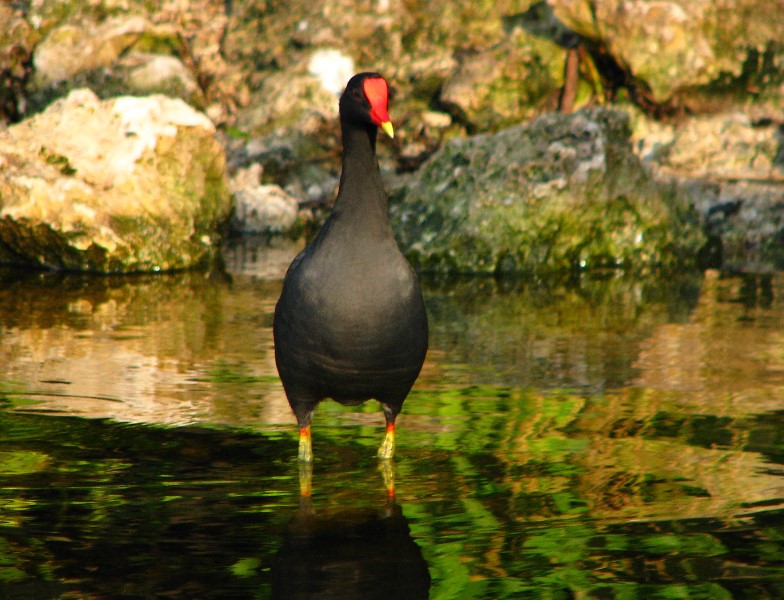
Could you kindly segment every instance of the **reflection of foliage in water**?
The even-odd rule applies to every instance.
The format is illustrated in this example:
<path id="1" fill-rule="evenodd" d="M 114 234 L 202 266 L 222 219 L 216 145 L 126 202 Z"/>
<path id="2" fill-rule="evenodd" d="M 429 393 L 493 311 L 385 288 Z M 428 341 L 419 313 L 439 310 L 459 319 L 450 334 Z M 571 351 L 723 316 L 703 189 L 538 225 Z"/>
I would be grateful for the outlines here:
<path id="1" fill-rule="evenodd" d="M 683 418 L 676 432 L 644 427 L 635 438 L 607 437 L 607 432 L 586 430 L 586 424 L 600 422 L 620 407 L 601 397 L 589 400 L 563 393 L 542 395 L 503 388 L 494 391 L 489 387 L 417 396 L 417 407 L 429 400 L 439 405 L 439 414 L 449 415 L 455 431 L 433 437 L 435 447 L 446 452 L 436 471 L 455 477 L 430 475 L 433 486 L 440 491 L 440 499 L 407 506 L 409 516 L 417 516 L 415 530 L 433 570 L 435 597 L 448 598 L 459 588 L 461 598 L 559 597 L 559 593 L 586 593 L 591 597 L 734 597 L 746 584 L 743 573 L 753 573 L 756 597 L 777 597 L 781 590 L 780 556 L 784 552 L 783 497 L 770 497 L 771 490 L 782 489 L 780 473 L 744 447 L 744 433 L 755 436 L 747 420 L 724 424 L 739 441 L 732 448 L 691 447 L 702 417 Z M 401 481 L 421 481 L 419 466 L 403 464 Z M 446 499 L 453 494 L 461 513 L 433 520 L 455 506 Z M 754 531 L 764 521 L 774 524 L 760 536 Z M 425 435 L 418 432 L 414 445 L 424 444 Z M 481 400 L 483 411 L 469 410 Z M 725 482 L 721 491 L 715 488 L 716 481 Z M 506 420 L 510 412 L 518 418 Z"/>
<path id="2" fill-rule="evenodd" d="M 784 359 L 784 304 L 780 277 L 752 276 L 638 281 L 619 278 L 550 285 L 476 280 L 425 284 L 433 330 L 430 358 L 400 418 L 397 484 L 399 501 L 433 574 L 432 598 L 665 598 L 783 598 L 784 394 L 780 365 Z M 166 588 L 187 597 L 268 597 L 270 567 L 290 513 L 296 509 L 296 433 L 271 362 L 270 317 L 279 284 L 237 277 L 232 283 L 183 273 L 171 277 L 106 280 L 42 276 L 0 289 L 0 321 L 5 345 L 0 387 L 0 597 L 24 587 L 47 597 L 70 593 L 99 597 L 144 596 Z M 327 510 L 367 507 L 385 496 L 374 454 L 384 427 L 377 404 L 371 402 L 357 411 L 323 403 L 315 429 L 314 501 Z M 102 417 L 109 406 L 121 422 L 140 418 L 127 412 L 137 397 L 162 411 L 142 413 L 142 421 L 199 423 L 185 428 L 24 414 L 41 411 Z M 137 382 L 148 376 L 156 385 L 107 391 L 127 357 L 150 367 L 136 370 Z M 38 394 L 48 385 L 75 396 L 69 405 Z M 72 383 L 64 383 L 45 368 L 26 372 L 24 368 L 65 364 Z M 110 401 L 89 405 L 87 394 L 111 396 Z"/>
<path id="3" fill-rule="evenodd" d="M 227 579 L 229 566 L 223 563 L 233 557 L 233 563 L 259 556 L 269 565 L 276 544 L 268 529 L 276 527 L 273 508 L 293 499 L 280 455 L 289 447 L 275 436 L 261 438 L 256 435 L 198 430 L 168 430 L 79 420 L 0 414 L 0 427 L 7 435 L 6 446 L 47 448 L 47 456 L 36 472 L 0 473 L 0 480 L 15 482 L 0 491 L 0 505 L 4 519 L 0 520 L 0 580 L 26 582 L 24 588 L 0 588 L 0 596 L 13 597 L 23 589 L 34 597 L 50 597 L 53 593 L 94 593 L 102 597 L 150 596 L 163 589 L 196 597 L 222 597 L 236 586 L 245 589 L 264 587 L 262 574 L 240 580 Z"/>

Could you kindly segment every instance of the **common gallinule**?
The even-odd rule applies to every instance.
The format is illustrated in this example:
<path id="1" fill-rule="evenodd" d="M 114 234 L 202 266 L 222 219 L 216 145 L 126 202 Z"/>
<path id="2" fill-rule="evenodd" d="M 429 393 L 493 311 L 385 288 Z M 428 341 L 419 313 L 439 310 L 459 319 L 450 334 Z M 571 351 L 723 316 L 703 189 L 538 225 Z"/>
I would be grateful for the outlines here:
<path id="1" fill-rule="evenodd" d="M 376 138 L 379 127 L 392 138 L 393 128 L 388 115 L 388 83 L 377 73 L 359 73 L 350 79 L 339 101 L 343 148 L 343 162 L 338 194 L 332 212 L 313 241 L 293 260 L 286 274 L 274 318 L 275 357 L 282 383 L 300 429 L 299 461 L 312 461 L 311 423 L 314 410 L 321 400 L 330 398 L 344 405 L 358 405 L 372 398 L 380 402 L 386 419 L 386 436 L 377 453 L 381 459 L 392 458 L 395 448 L 395 420 L 423 365 L 428 343 L 428 325 L 423 298 L 415 274 L 397 246 L 388 220 L 387 202 L 376 155 Z"/>

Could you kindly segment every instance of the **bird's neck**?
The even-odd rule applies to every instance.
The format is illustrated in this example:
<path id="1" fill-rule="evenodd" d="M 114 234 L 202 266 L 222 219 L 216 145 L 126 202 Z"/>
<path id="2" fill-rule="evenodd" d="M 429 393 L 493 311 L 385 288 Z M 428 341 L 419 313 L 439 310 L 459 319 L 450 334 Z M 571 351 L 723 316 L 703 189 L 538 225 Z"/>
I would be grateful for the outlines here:
<path id="1" fill-rule="evenodd" d="M 376 153 L 376 139 L 377 129 L 373 126 L 368 127 L 348 122 L 342 121 L 343 157 L 340 185 L 334 209 L 335 216 L 359 224 L 365 229 L 372 229 L 373 224 L 388 228 L 387 199 L 380 173 Z"/>

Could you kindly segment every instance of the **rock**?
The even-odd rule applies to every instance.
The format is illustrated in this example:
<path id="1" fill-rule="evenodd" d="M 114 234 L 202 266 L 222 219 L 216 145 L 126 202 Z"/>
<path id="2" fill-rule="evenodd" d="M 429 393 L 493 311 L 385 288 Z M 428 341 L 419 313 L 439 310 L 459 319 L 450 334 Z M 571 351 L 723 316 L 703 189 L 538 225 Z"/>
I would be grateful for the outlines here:
<path id="1" fill-rule="evenodd" d="M 192 267 L 210 259 L 218 248 L 221 224 L 229 218 L 231 203 L 224 177 L 225 157 L 208 119 L 179 100 L 158 96 L 144 98 L 122 97 L 102 102 L 90 90 L 76 90 L 43 112 L 0 133 L 0 262 L 51 268 L 105 272 L 159 271 Z"/>
<path id="2" fill-rule="evenodd" d="M 500 130 L 553 108 L 562 84 L 567 48 L 580 58 L 576 105 L 595 100 L 631 101 L 651 114 L 688 117 L 676 124 L 652 121 L 639 146 L 645 166 L 685 190 L 716 189 L 718 193 L 698 196 L 707 227 L 733 198 L 744 198 L 739 213 L 745 215 L 759 198 L 761 214 L 768 214 L 768 196 L 750 187 L 740 193 L 741 179 L 766 179 L 758 184 L 775 192 L 784 150 L 767 135 L 777 126 L 784 103 L 784 26 L 778 3 L 765 0 L 601 0 L 516 0 L 464 3 L 318 1 L 218 2 L 211 0 L 157 3 L 140 0 L 0 2 L 0 127 L 38 110 L 77 87 L 89 87 L 100 97 L 154 92 L 175 96 L 206 112 L 220 127 L 232 160 L 231 170 L 262 162 L 266 183 L 275 183 L 304 205 L 329 203 L 334 197 L 340 162 L 340 141 L 334 93 L 341 91 L 350 70 L 376 70 L 389 77 L 393 95 L 389 113 L 395 125 L 395 140 L 378 145 L 382 169 L 410 175 L 448 140 L 475 132 Z M 732 233 L 755 244 L 757 232 L 731 228 L 764 222 L 745 217 L 723 220 L 722 240 Z M 711 127 L 728 127 L 719 147 L 711 144 Z M 757 114 L 762 102 L 768 114 Z"/>
<path id="3" fill-rule="evenodd" d="M 700 214 L 706 231 L 713 239 L 714 250 L 713 265 L 733 269 L 771 270 L 784 268 L 784 162 L 781 157 L 782 147 L 781 133 L 784 126 L 765 116 L 752 117 L 748 113 L 737 111 L 696 116 L 674 123 L 648 122 L 637 134 L 641 157 L 658 180 L 672 182 L 683 190 Z M 775 114 L 775 110 L 769 109 L 759 114 Z"/>
<path id="4" fill-rule="evenodd" d="M 277 185 L 272 183 L 238 191 L 234 196 L 235 200 L 235 213 L 231 222 L 231 228 L 233 232 L 243 234 L 274 233 L 284 233 L 289 231 L 296 222 L 298 214 L 298 202 Z"/>
<path id="5" fill-rule="evenodd" d="M 176 27 L 178 38 L 181 44 L 174 53 L 148 49 L 147 52 L 177 55 L 198 82 L 200 93 L 206 106 L 203 110 L 217 126 L 233 126 L 237 107 L 247 105 L 250 97 L 250 80 L 256 72 L 256 62 L 240 63 L 227 50 L 228 25 L 237 7 L 236 3 L 215 2 L 211 0 L 190 0 L 186 3 L 176 2 L 145 4 L 153 13 L 154 22 Z M 194 105 L 201 109 L 201 103 Z"/>
<path id="6" fill-rule="evenodd" d="M 300 199 L 300 204 L 322 205 L 333 200 L 338 186 L 340 171 L 339 158 L 334 161 L 325 159 L 325 147 L 319 144 L 320 137 L 316 135 L 309 138 L 289 131 L 288 136 L 271 134 L 246 140 L 236 139 L 225 140 L 229 170 L 238 174 L 257 166 L 263 172 L 268 183 L 276 183 L 289 195 Z M 339 150 L 330 148 L 328 156 L 339 156 Z M 335 144 L 338 142 L 329 136 L 328 142 Z M 317 156 L 318 158 L 308 161 L 306 156 Z"/>
<path id="7" fill-rule="evenodd" d="M 238 112 L 237 127 L 248 135 L 247 140 L 230 144 L 229 159 L 235 169 L 257 162 L 262 164 L 266 179 L 284 188 L 287 195 L 292 195 L 311 203 L 320 203 L 333 193 L 333 183 L 340 168 L 340 134 L 338 114 L 338 97 L 326 89 L 319 78 L 314 75 L 290 71 L 269 75 L 254 95 L 250 107 Z"/>
<path id="8" fill-rule="evenodd" d="M 319 80 L 324 89 L 337 97 L 339 97 L 345 87 L 346 83 L 356 72 L 356 68 L 353 59 L 337 49 L 319 49 L 311 55 L 308 65 L 308 72 Z"/>
<path id="9" fill-rule="evenodd" d="M 529 125 L 516 126 L 494 135 L 481 135 L 465 140 L 453 139 L 434 154 L 412 178 L 393 193 L 390 208 L 402 249 L 418 269 L 442 272 L 479 273 L 519 273 L 566 272 L 581 268 L 620 267 L 635 272 L 693 264 L 703 239 L 694 214 L 672 188 L 662 189 L 649 178 L 630 148 L 628 119 L 624 113 L 601 108 L 581 111 L 573 115 L 549 114 L 538 118 Z"/>
<path id="10" fill-rule="evenodd" d="M 774 164 L 781 145 L 777 139 L 778 125 L 774 122 L 756 123 L 746 114 L 739 111 L 693 117 L 674 127 L 672 139 L 668 149 L 660 159 L 661 163 L 676 172 L 694 177 L 708 177 L 716 179 L 777 179 L 784 183 L 784 164 Z"/>
<path id="11" fill-rule="evenodd" d="M 298 201 L 277 185 L 272 184 L 262 185 L 261 180 L 262 167 L 257 162 L 248 167 L 238 170 L 229 183 L 234 199 L 234 213 L 230 222 L 231 232 L 239 234 L 278 233 L 288 232 L 296 224 L 298 213 Z"/>
<path id="12" fill-rule="evenodd" d="M 286 131 L 295 128 L 300 136 L 314 135 L 327 124 L 337 120 L 337 97 L 323 87 L 321 81 L 313 75 L 287 72 L 279 72 L 266 77 L 258 91 L 253 94 L 249 107 L 238 114 L 237 126 L 245 133 L 255 135 Z"/>
<path id="13" fill-rule="evenodd" d="M 269 118 L 261 113 L 282 114 L 284 124 L 300 102 L 308 102 L 314 91 L 299 81 L 303 75 L 325 77 L 320 66 L 323 60 L 335 72 L 351 61 L 357 70 L 379 71 L 390 79 L 394 94 L 392 109 L 398 116 L 396 137 L 414 136 L 420 113 L 446 105 L 452 114 L 478 130 L 486 126 L 497 128 L 530 115 L 559 84 L 565 53 L 542 35 L 532 33 L 518 25 L 521 19 L 508 26 L 503 17 L 525 13 L 533 6 L 546 3 L 521 0 L 500 3 L 480 2 L 445 7 L 438 4 L 389 2 L 358 4 L 345 0 L 311 3 L 296 0 L 285 3 L 285 10 L 276 2 L 264 6 L 236 2 L 225 43 L 227 53 L 236 61 L 258 66 L 251 78 L 259 91 L 245 108 L 241 108 L 237 127 L 253 136 L 270 129 Z M 326 87 L 339 93 L 349 77 L 330 79 Z M 500 59 L 499 69 L 493 65 L 488 76 L 480 71 L 488 59 Z M 481 102 L 488 98 L 499 107 L 482 115 Z M 285 100 L 280 110 L 273 109 L 281 95 Z M 452 73 L 457 63 L 463 64 L 459 73 Z M 328 104 L 332 116 L 335 102 Z"/>
<path id="14" fill-rule="evenodd" d="M 182 62 L 178 57 L 138 52 L 131 52 L 124 56 L 112 67 L 111 72 L 118 81 L 118 86 L 122 94 L 141 95 L 163 94 L 170 97 L 181 98 L 193 106 L 204 107 L 204 100 L 193 74 Z"/>
<path id="15" fill-rule="evenodd" d="M 262 180 L 262 175 L 264 170 L 262 165 L 258 163 L 252 163 L 247 166 L 239 168 L 228 180 L 229 191 L 234 194 L 242 190 L 252 188 L 260 185 Z"/>
<path id="16" fill-rule="evenodd" d="M 7 4 L 0 4 L 0 23 L 4 23 L 0 29 L 0 123 L 17 120 L 24 113 L 25 105 L 24 83 L 28 77 L 30 70 L 29 61 L 34 45 L 38 38 L 38 34 L 23 17 L 20 11 L 16 11 Z"/>
<path id="17" fill-rule="evenodd" d="M 111 18 L 101 23 L 67 24 L 52 29 L 48 34 L 36 47 L 33 58 L 35 70 L 33 83 L 38 90 L 66 80 L 72 79 L 75 75 L 111 65 L 124 53 L 132 48 L 143 39 L 149 45 L 156 44 L 176 47 L 177 42 L 176 33 L 172 28 L 154 25 L 141 16 Z"/>
<path id="18" fill-rule="evenodd" d="M 599 2 L 588 0 L 549 0 L 556 16 L 572 29 L 598 45 L 632 76 L 645 82 L 650 88 L 654 102 L 661 103 L 671 98 L 675 92 L 705 85 L 718 80 L 725 74 L 734 79 L 741 75 L 747 61 L 753 54 L 772 49 L 779 62 L 784 54 L 780 42 L 784 37 L 784 21 L 781 17 L 781 5 L 767 0 L 716 1 L 712 0 L 606 0 Z"/>
<path id="19" fill-rule="evenodd" d="M 456 71 L 449 76 L 444 84 L 439 101 L 457 120 L 467 125 L 470 130 L 481 131 L 495 130 L 518 123 L 534 114 L 550 99 L 552 106 L 563 81 L 563 67 L 565 51 L 550 41 L 527 33 L 520 28 L 493 46 L 463 56 Z"/>
<path id="20" fill-rule="evenodd" d="M 702 217 L 705 230 L 712 239 L 709 249 L 715 254 L 709 257 L 715 265 L 727 270 L 765 272 L 784 270 L 784 185 L 758 181 L 712 181 L 704 179 L 681 179 L 679 184 L 687 193 Z"/>
<path id="21" fill-rule="evenodd" d="M 34 73 L 28 89 L 31 110 L 41 110 L 53 100 L 64 95 L 76 87 L 90 87 L 101 99 L 119 95 L 162 93 L 182 98 L 201 108 L 205 103 L 194 77 L 177 57 L 170 55 L 179 51 L 181 44 L 175 29 L 170 26 L 153 24 L 142 15 L 115 17 L 99 23 L 88 21 L 64 24 L 52 29 L 36 47 L 33 55 Z M 150 53 L 145 49 L 159 50 L 165 54 Z"/>
<path id="22" fill-rule="evenodd" d="M 444 129 L 448 127 L 453 123 L 450 115 L 446 113 L 434 111 L 425 111 L 421 116 L 422 126 L 437 129 Z"/>

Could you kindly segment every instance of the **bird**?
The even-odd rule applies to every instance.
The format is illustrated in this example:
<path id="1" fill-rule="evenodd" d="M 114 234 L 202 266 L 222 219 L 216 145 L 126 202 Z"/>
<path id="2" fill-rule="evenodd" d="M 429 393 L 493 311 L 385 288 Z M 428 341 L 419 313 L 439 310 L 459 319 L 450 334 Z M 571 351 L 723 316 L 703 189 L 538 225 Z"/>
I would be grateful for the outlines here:
<path id="1" fill-rule="evenodd" d="M 393 139 L 394 129 L 388 114 L 389 85 L 381 74 L 365 71 L 350 78 L 338 102 L 343 150 L 339 188 L 332 210 L 314 239 L 294 258 L 286 273 L 273 318 L 273 332 L 276 366 L 289 403 L 299 426 L 298 460 L 304 463 L 313 463 L 311 425 L 314 411 L 320 402 L 329 398 L 345 406 L 356 406 L 373 399 L 381 403 L 386 423 L 385 435 L 377 453 L 380 459 L 391 459 L 395 452 L 395 421 L 424 363 L 428 346 L 428 322 L 425 304 L 416 274 L 396 244 L 388 215 L 388 203 L 375 151 L 378 129 Z"/>

